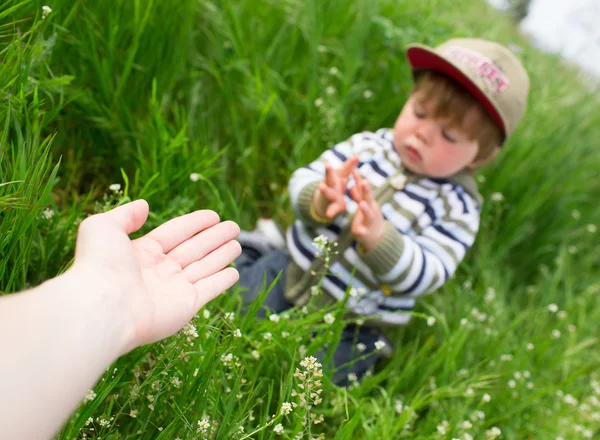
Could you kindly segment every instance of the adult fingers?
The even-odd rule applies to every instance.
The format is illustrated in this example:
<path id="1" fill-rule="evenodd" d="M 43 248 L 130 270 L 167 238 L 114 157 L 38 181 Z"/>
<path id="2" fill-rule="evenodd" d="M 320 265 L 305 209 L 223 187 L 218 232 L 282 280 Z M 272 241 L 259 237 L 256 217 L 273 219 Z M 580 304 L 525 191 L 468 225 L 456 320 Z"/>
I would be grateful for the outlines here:
<path id="1" fill-rule="evenodd" d="M 228 267 L 212 275 L 194 283 L 194 286 L 197 294 L 197 298 L 195 306 L 195 312 L 196 312 L 207 303 L 235 284 L 239 278 L 239 272 L 234 268 Z"/>
<path id="2" fill-rule="evenodd" d="M 186 241 L 200 232 L 218 223 L 220 221 L 218 214 L 210 210 L 200 210 L 173 219 L 163 224 L 146 235 L 161 244 L 164 253 L 168 253 L 177 246 Z"/>
<path id="3" fill-rule="evenodd" d="M 223 269 L 236 259 L 241 253 L 241 246 L 237 241 L 232 240 L 215 250 L 205 257 L 188 265 L 183 271 L 184 275 L 189 282 L 193 284 L 204 278 L 211 276 L 219 271 Z"/>
<path id="4" fill-rule="evenodd" d="M 167 254 L 184 268 L 195 261 L 203 259 L 207 255 L 239 235 L 240 229 L 238 225 L 232 221 L 227 221 L 217 224 L 205 230 L 183 242 Z"/>

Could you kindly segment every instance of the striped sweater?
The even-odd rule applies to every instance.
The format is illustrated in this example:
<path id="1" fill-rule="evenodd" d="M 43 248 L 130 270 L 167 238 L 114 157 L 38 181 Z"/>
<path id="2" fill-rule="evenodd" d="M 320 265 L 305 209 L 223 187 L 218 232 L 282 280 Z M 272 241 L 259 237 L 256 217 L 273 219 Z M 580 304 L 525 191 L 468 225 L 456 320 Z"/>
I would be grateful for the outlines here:
<path id="1" fill-rule="evenodd" d="M 381 325 L 403 325 L 411 318 L 406 312 L 414 308 L 416 298 L 439 288 L 450 278 L 474 241 L 479 225 L 481 200 L 474 179 L 464 172 L 445 179 L 428 178 L 414 174 L 404 168 L 393 144 L 393 132 L 389 129 L 382 129 L 374 133 L 368 132 L 360 133 L 324 152 L 316 161 L 294 172 L 289 183 L 290 197 L 296 220 L 287 232 L 287 244 L 291 257 L 286 283 L 286 298 L 298 306 L 308 302 L 311 286 L 317 283 L 319 275 L 314 273 L 313 261 L 320 251 L 311 243 L 317 236 L 324 235 L 334 241 L 347 240 L 349 245 L 331 266 L 321 286 L 333 300 L 343 300 L 350 287 L 363 294 L 350 296 L 347 305 L 351 312 L 374 320 Z M 358 173 L 371 184 L 385 220 L 385 232 L 379 244 L 371 251 L 363 253 L 355 240 L 351 239 L 349 227 L 357 206 L 346 191 L 347 212 L 326 223 L 320 221 L 311 214 L 310 207 L 315 190 L 324 177 L 326 161 L 336 169 L 354 153 L 359 156 Z"/>

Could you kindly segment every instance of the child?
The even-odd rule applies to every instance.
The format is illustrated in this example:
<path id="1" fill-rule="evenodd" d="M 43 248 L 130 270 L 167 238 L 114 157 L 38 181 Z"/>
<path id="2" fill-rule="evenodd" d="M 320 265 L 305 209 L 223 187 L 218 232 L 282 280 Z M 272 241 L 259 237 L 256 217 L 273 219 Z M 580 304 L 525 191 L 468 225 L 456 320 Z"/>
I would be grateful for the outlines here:
<path id="1" fill-rule="evenodd" d="M 338 243 L 339 255 L 331 261 L 321 284 L 324 294 L 318 298 L 323 304 L 343 300 L 349 290 L 348 311 L 364 320 L 364 325 L 347 327 L 334 357 L 335 366 L 343 365 L 370 352 L 374 354 L 337 373 L 334 379 L 340 385 L 348 384 L 348 376 L 360 379 L 380 356 L 390 352 L 389 344 L 382 351 L 383 327 L 407 324 L 417 297 L 434 291 L 448 281 L 474 241 L 478 229 L 482 200 L 473 177 L 474 170 L 494 158 L 515 128 L 525 109 L 529 86 L 527 73 L 516 57 L 507 49 L 496 43 L 474 39 L 453 39 L 434 49 L 420 45 L 410 45 L 406 53 L 415 78 L 414 88 L 393 128 L 357 134 L 323 153 L 318 160 L 294 172 L 289 183 L 290 197 L 296 220 L 286 233 L 286 250 L 277 245 L 276 240 L 282 241 L 272 223 L 262 220 L 254 232 L 243 232 L 239 239 L 244 251 L 237 261 L 241 286 L 247 288 L 247 299 L 253 299 L 260 290 L 265 276 L 269 285 L 282 270 L 281 278 L 265 300 L 265 306 L 275 312 L 306 304 L 323 274 L 323 262 L 313 241 L 322 235 Z"/>

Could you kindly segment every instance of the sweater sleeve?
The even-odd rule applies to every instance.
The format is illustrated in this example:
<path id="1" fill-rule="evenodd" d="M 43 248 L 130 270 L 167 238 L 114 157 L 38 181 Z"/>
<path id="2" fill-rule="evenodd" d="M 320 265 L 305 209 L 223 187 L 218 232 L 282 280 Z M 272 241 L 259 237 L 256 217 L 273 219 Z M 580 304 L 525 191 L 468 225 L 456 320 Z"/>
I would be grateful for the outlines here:
<path id="1" fill-rule="evenodd" d="M 419 234 L 411 235 L 402 234 L 391 222 L 387 221 L 382 239 L 375 248 L 361 257 L 382 285 L 382 289 L 388 290 L 390 294 L 400 296 L 419 296 L 434 291 L 443 285 L 454 273 L 468 250 L 473 244 L 479 225 L 479 210 L 476 203 L 466 192 L 437 200 L 437 209 L 429 209 L 422 215 L 430 218 L 425 219 L 426 226 L 422 228 Z"/>

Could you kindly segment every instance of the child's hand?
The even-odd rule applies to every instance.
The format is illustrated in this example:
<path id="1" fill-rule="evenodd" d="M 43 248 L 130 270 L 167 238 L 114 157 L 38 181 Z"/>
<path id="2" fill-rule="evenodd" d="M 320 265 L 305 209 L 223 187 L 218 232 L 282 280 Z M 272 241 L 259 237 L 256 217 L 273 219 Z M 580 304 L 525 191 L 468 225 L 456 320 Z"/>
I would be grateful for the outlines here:
<path id="1" fill-rule="evenodd" d="M 313 205 L 315 213 L 321 217 L 332 219 L 346 210 L 345 197 L 345 193 L 350 175 L 355 168 L 359 161 L 358 156 L 354 155 L 345 161 L 341 168 L 334 170 L 329 163 L 325 164 L 326 172 L 325 178 L 320 184 L 313 198 Z"/>
<path id="2" fill-rule="evenodd" d="M 383 236 L 384 230 L 384 218 L 380 208 L 373 196 L 371 187 L 368 181 L 362 178 L 356 170 L 353 170 L 353 174 L 356 184 L 351 188 L 350 192 L 351 196 L 359 205 L 358 209 L 351 226 L 351 231 L 358 241 L 365 249 L 368 252 L 375 248 Z"/>

